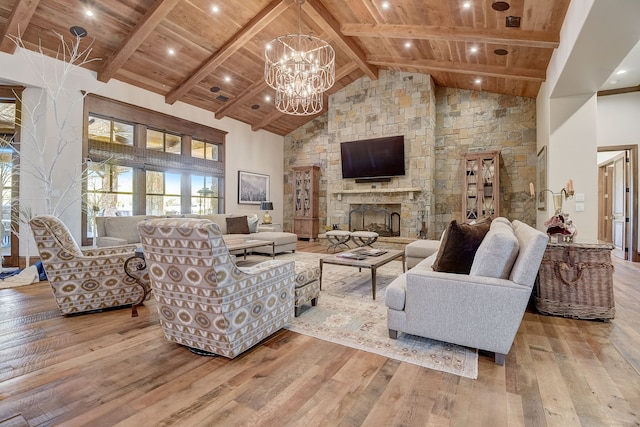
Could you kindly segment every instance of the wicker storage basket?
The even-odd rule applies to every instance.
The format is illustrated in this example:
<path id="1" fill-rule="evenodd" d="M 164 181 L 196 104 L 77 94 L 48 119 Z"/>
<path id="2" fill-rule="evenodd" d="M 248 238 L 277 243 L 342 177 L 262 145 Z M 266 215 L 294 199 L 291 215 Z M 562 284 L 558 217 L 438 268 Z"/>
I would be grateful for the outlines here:
<path id="1" fill-rule="evenodd" d="M 612 273 L 611 255 L 612 245 L 602 244 L 549 243 L 546 250 L 540 267 L 535 296 L 536 307 L 541 313 L 581 319 L 600 319 L 605 320 L 614 319 L 615 313 Z"/>

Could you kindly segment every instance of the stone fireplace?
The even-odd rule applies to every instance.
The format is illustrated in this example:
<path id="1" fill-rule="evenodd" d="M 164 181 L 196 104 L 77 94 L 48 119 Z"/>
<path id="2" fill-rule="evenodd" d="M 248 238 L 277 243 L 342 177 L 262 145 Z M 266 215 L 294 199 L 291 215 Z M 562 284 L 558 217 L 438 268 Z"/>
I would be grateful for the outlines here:
<path id="1" fill-rule="evenodd" d="M 386 237 L 396 237 L 400 236 L 400 232 L 401 204 L 376 204 L 370 205 L 364 204 L 362 205 L 351 205 L 349 216 L 348 227 L 349 231 L 370 231 L 378 233 L 379 236 Z"/>
<path id="2" fill-rule="evenodd" d="M 330 214 L 327 219 L 330 225 L 337 225 L 341 229 L 352 231 L 360 230 L 377 232 L 381 237 L 416 237 L 418 232 L 417 225 L 419 217 L 419 212 L 425 209 L 425 204 L 422 189 L 417 187 L 405 188 L 369 188 L 346 190 L 341 190 L 328 194 L 328 210 Z"/>

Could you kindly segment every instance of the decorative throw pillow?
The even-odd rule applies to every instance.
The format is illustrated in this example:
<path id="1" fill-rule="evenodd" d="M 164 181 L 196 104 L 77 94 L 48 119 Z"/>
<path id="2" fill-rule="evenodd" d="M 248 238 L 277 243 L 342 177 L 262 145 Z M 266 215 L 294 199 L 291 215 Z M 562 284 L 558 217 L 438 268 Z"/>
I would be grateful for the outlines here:
<path id="1" fill-rule="evenodd" d="M 458 224 L 455 219 L 450 223 L 446 230 L 435 261 L 433 265 L 433 270 L 436 271 L 463 274 L 469 274 L 477 250 L 486 234 L 489 230 L 491 222 L 491 218 L 478 220 L 475 224 Z"/>
<path id="2" fill-rule="evenodd" d="M 227 234 L 250 234 L 248 223 L 247 216 L 240 216 L 236 217 L 226 217 Z"/>
<path id="3" fill-rule="evenodd" d="M 489 231 L 485 236 L 476 253 L 471 267 L 470 274 L 479 276 L 501 278 L 505 279 L 509 278 L 511 270 L 519 253 L 519 242 L 514 233 L 511 224 L 505 224 L 494 220 Z"/>
<path id="4" fill-rule="evenodd" d="M 250 233 L 257 233 L 258 229 L 259 218 L 256 216 L 251 216 L 253 217 L 248 217 L 248 225 Z"/>

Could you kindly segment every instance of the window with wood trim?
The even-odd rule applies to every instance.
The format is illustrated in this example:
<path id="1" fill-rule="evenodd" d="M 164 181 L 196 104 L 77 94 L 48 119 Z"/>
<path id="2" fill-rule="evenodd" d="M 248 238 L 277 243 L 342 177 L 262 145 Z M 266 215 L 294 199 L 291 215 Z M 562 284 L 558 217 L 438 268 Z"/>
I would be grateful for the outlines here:
<path id="1" fill-rule="evenodd" d="M 87 181 L 86 195 L 87 213 L 83 233 L 85 237 L 82 244 L 92 244 L 94 217 L 97 215 L 176 215 L 190 213 L 224 213 L 224 141 L 226 132 L 131 105 L 89 94 L 85 99 L 86 139 L 85 150 L 90 166 L 94 168 Z"/>
<path id="2" fill-rule="evenodd" d="M 1 198 L 0 205 L 2 206 L 0 236 L 2 261 L 4 267 L 20 265 L 18 232 L 20 228 L 19 176 L 19 166 L 20 160 L 13 148 L 20 150 L 21 118 L 21 111 L 22 107 L 21 98 L 24 87 L 18 86 L 8 86 L 0 85 L 0 139 L 1 143 L 0 152 L 0 170 Z"/>

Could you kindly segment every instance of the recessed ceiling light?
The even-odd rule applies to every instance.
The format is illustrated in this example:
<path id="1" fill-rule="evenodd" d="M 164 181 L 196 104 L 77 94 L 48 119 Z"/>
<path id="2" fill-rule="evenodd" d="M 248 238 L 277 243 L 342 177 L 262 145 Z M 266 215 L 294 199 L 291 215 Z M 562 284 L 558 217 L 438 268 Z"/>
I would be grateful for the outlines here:
<path id="1" fill-rule="evenodd" d="M 478 52 L 478 48 L 477 46 L 473 46 L 470 48 L 470 52 L 472 53 L 476 53 Z"/>
<path id="2" fill-rule="evenodd" d="M 468 9 L 471 8 L 471 2 L 467 1 L 465 2 L 464 2 L 462 6 L 463 6 L 464 9 Z"/>
<path id="3" fill-rule="evenodd" d="M 175 50 L 171 48 L 170 47 L 167 51 L 169 55 L 175 55 Z"/>
<path id="4" fill-rule="evenodd" d="M 92 10 L 88 9 L 85 12 L 86 15 L 90 17 L 94 16 L 94 12 Z"/>
<path id="5" fill-rule="evenodd" d="M 505 11 L 509 9 L 511 7 L 510 6 L 507 2 L 503 1 L 497 1 L 492 4 L 492 8 L 497 11 Z"/>
<path id="6" fill-rule="evenodd" d="M 218 13 L 220 9 L 219 8 L 217 5 L 213 5 L 211 8 L 212 12 L 214 13 Z"/>
<path id="7" fill-rule="evenodd" d="M 405 42 L 405 45 L 404 43 L 405 48 L 409 48 L 413 45 L 412 44 L 411 42 Z"/>
<path id="8" fill-rule="evenodd" d="M 231 80 L 232 79 L 228 76 L 226 76 L 225 78 L 224 76 L 224 81 L 226 82 L 230 82 Z"/>
<path id="9" fill-rule="evenodd" d="M 626 70 L 622 69 L 616 72 L 617 75 L 625 74 L 628 71 Z"/>
<path id="10" fill-rule="evenodd" d="M 390 7 L 390 3 L 386 1 L 384 1 L 383 3 L 382 1 L 381 7 L 384 9 L 389 9 Z"/>
<path id="11" fill-rule="evenodd" d="M 473 81 L 477 84 L 479 84 L 483 81 L 479 78 L 478 78 Z"/>
<path id="12" fill-rule="evenodd" d="M 73 26 L 69 28 L 72 35 L 78 37 L 82 38 L 86 36 L 87 36 L 88 33 L 87 30 L 82 27 L 78 26 Z"/>
<path id="13" fill-rule="evenodd" d="M 271 97 L 268 95 L 266 96 L 264 97 L 266 98 L 264 98 L 266 102 L 270 102 L 271 101 Z"/>

